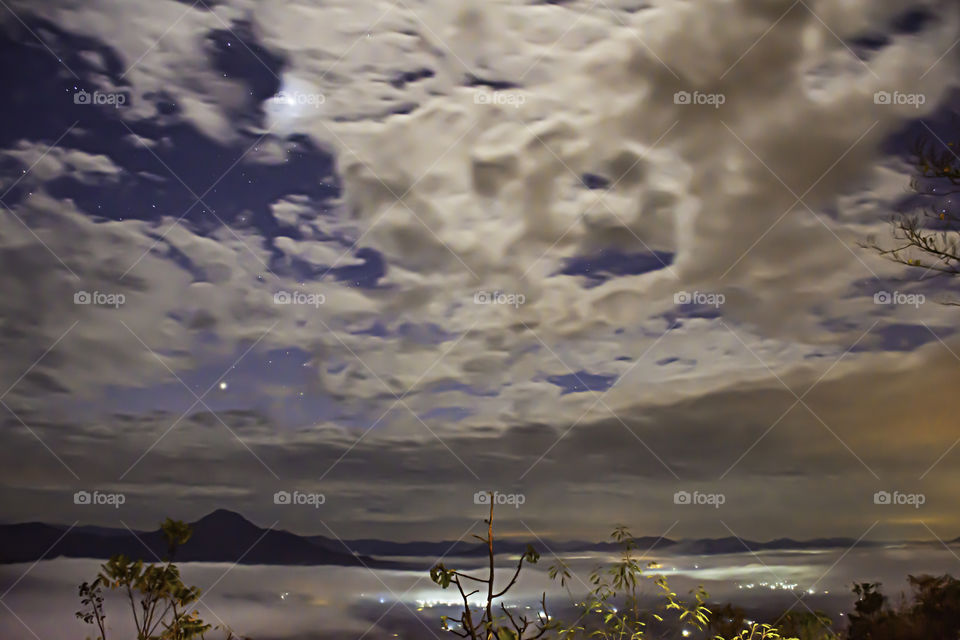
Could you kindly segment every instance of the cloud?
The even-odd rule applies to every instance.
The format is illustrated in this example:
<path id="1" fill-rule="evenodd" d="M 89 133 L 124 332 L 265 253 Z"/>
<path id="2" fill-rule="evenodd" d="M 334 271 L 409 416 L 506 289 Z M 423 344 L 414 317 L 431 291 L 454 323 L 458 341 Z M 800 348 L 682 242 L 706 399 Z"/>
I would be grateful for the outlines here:
<path id="1" fill-rule="evenodd" d="M 22 173 L 5 186 L 5 190 L 13 188 L 16 184 L 33 185 L 41 185 L 67 174 L 83 184 L 102 184 L 106 182 L 115 182 L 123 172 L 108 156 L 101 154 L 92 154 L 77 150 L 58 147 L 50 148 L 35 142 L 22 140 L 12 148 L 4 151 L 4 157 L 23 166 Z"/>
<path id="2" fill-rule="evenodd" d="M 924 492 L 928 499 L 925 517 L 946 517 L 953 503 L 949 494 L 955 401 L 928 382 L 955 376 L 957 362 L 939 343 L 907 356 L 871 355 L 869 373 L 853 363 L 802 367 L 783 377 L 783 383 L 804 397 L 805 407 L 775 379 L 766 378 L 675 402 L 620 408 L 616 418 L 599 409 L 575 425 L 550 426 L 518 421 L 501 429 L 460 431 L 428 418 L 437 437 L 375 430 L 359 441 L 349 430 L 330 428 L 281 431 L 255 412 L 222 412 L 220 416 L 229 429 L 210 413 L 195 414 L 170 428 L 177 416 L 169 413 L 111 418 L 111 429 L 95 421 L 27 419 L 46 444 L 80 477 L 76 480 L 64 470 L 52 471 L 52 456 L 26 430 L 12 425 L 2 457 L 3 489 L 14 518 L 25 519 L 46 511 L 71 521 L 71 494 L 80 488 L 123 491 L 129 495 L 122 517 L 146 526 L 160 513 L 196 518 L 207 510 L 211 500 L 269 522 L 280 517 L 283 528 L 310 531 L 311 515 L 274 507 L 271 495 L 276 489 L 321 491 L 327 497 L 323 518 L 337 523 L 340 535 L 401 537 L 431 531 L 433 537 L 458 536 L 475 512 L 471 496 L 478 490 L 520 491 L 528 497 L 521 513 L 503 515 L 547 528 L 573 510 L 584 515 L 564 535 L 598 537 L 610 522 L 610 508 L 645 534 L 655 535 L 680 519 L 675 536 L 723 534 L 713 514 L 695 513 L 672 505 L 672 494 L 679 489 L 723 492 L 727 498 L 721 517 L 736 528 L 749 522 L 749 537 L 768 538 L 783 534 L 779 523 L 788 518 L 794 538 L 823 534 L 821 521 L 793 519 L 797 513 L 830 513 L 831 535 L 858 535 L 879 516 L 871 496 L 879 488 Z M 201 486 L 195 480 L 196 468 L 205 470 Z M 925 377 L 907 375 L 921 365 Z M 915 415 L 918 404 L 927 407 L 922 417 Z M 904 530 L 890 530 L 889 535 L 906 535 Z"/>
<path id="3" fill-rule="evenodd" d="M 1 372 L 14 386 L 8 401 L 21 414 L 53 420 L 45 436 L 71 429 L 52 409 L 93 401 L 112 422 L 111 392 L 160 385 L 243 354 L 295 348 L 309 354 L 315 390 L 336 405 L 339 414 L 292 436 L 261 415 L 240 420 L 238 435 L 291 475 L 342 459 L 345 471 L 414 484 L 436 470 L 464 477 L 457 455 L 514 478 L 573 424 L 577 425 L 542 464 L 600 492 L 621 481 L 723 466 L 705 446 L 740 435 L 720 459 L 732 460 L 795 399 L 775 382 L 799 377 L 808 384 L 843 355 L 844 398 L 873 393 L 887 370 L 925 375 L 943 344 L 916 335 L 953 324 L 950 308 L 874 304 L 876 290 L 933 291 L 941 285 L 902 285 L 900 270 L 859 249 L 855 242 L 878 230 L 901 198 L 907 168 L 882 155 L 882 144 L 909 121 L 935 113 L 952 85 L 957 63 L 948 51 L 959 17 L 949 11 L 919 34 L 897 34 L 865 61 L 852 57 L 846 42 L 869 30 L 886 30 L 908 3 L 707 3 L 662 2 L 641 10 L 626 2 L 586 13 L 587 3 L 542 6 L 503 2 L 417 8 L 340 2 L 263 5 L 236 0 L 203 10 L 176 3 L 59 2 L 40 8 L 14 1 L 14 10 L 106 47 L 85 46 L 81 75 L 102 89 L 129 91 L 132 105 L 109 115 L 146 134 L 150 148 L 176 144 L 182 126 L 231 151 L 261 139 L 235 170 L 282 170 L 293 143 L 334 151 L 342 194 L 326 200 L 317 195 L 330 176 L 306 176 L 266 206 L 240 203 L 256 221 L 178 219 L 179 209 L 148 220 L 103 216 L 86 201 L 54 188 L 64 176 L 88 185 L 123 184 L 147 170 L 119 148 L 73 135 L 44 157 L 41 140 L 20 140 L 3 153 L 16 167 L 36 165 L 21 181 L 32 192 L 0 220 L 4 288 Z M 187 417 L 187 450 L 156 449 L 145 459 L 184 469 L 237 454 L 239 469 L 266 471 L 218 422 Z M 750 458 L 745 467 L 778 479 L 851 464 L 841 443 L 810 418 L 783 426 L 817 430 L 816 439 L 770 440 L 792 453 L 777 472 Z M 177 417 L 145 415 L 123 423 L 133 434 L 115 460 L 122 467 Z M 644 258 L 646 266 L 599 279 L 586 274 L 604 249 Z M 323 95 L 316 108 L 272 112 L 271 94 L 282 88 Z M 613 385 L 604 396 L 577 388 L 577 371 L 602 376 Z M 120 306 L 73 304 L 79 290 L 124 296 Z M 876 102 L 877 91 L 925 95 L 924 105 Z M 324 298 L 321 305 L 275 304 L 278 291 Z M 874 451 L 861 418 L 851 449 Z M 857 416 L 833 400 L 825 402 L 843 425 Z M 696 306 L 677 302 L 679 292 L 724 302 Z M 65 443 L 50 446 L 78 466 L 84 458 Z M 266 383 L 256 395 L 272 400 L 289 389 Z M 662 466 L 611 412 L 664 457 Z M 456 421 L 429 412 L 442 405 L 458 411 Z M 912 355 L 886 353 L 903 347 L 894 334 L 906 335 Z M 537 492 L 565 478 L 552 470 Z M 891 430 L 895 421 L 877 415 L 877 430 Z M 663 367 L 654 363 L 672 358 L 695 365 Z M 677 447 L 691 442 L 704 447 L 692 454 Z M 191 459 L 190 451 L 209 451 L 210 460 Z M 590 173 L 607 187 L 587 189 Z M 388 450 L 404 454 L 399 470 Z M 466 473 L 465 495 L 477 480 Z M 354 521 L 368 517 L 354 504 Z"/>

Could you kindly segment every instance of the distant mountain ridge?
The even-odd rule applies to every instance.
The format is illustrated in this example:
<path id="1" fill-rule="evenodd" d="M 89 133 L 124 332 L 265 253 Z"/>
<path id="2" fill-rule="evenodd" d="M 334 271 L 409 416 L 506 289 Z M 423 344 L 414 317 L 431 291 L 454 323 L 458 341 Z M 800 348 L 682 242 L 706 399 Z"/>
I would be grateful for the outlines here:
<path id="1" fill-rule="evenodd" d="M 482 543 L 463 541 L 437 541 L 394 542 L 377 539 L 335 540 L 321 535 L 305 536 L 256 525 L 237 513 L 219 509 L 192 523 L 194 533 L 190 540 L 178 550 L 176 560 L 182 562 L 225 562 L 242 564 L 363 566 L 379 569 L 422 569 L 428 563 L 380 559 L 384 557 L 434 559 L 447 556 L 482 557 L 488 552 Z M 124 528 L 55 525 L 33 522 L 0 526 L 0 564 L 22 563 L 59 557 L 106 559 L 118 553 L 147 561 L 154 561 L 166 555 L 166 544 L 161 531 L 134 531 Z M 883 543 L 856 540 L 852 538 L 820 538 L 802 541 L 785 538 L 762 542 L 734 538 L 676 540 L 660 537 L 636 538 L 637 549 L 679 554 L 706 555 L 778 550 L 849 548 L 855 545 L 876 546 Z M 622 547 L 616 542 L 558 541 L 529 541 L 540 553 L 615 552 Z M 497 541 L 497 553 L 521 554 L 529 542 L 508 539 Z"/>
<path id="2" fill-rule="evenodd" d="M 644 537 L 635 539 L 637 549 L 642 553 L 646 551 L 663 551 L 671 554 L 712 555 L 762 551 L 841 548 L 878 546 L 883 543 L 841 537 L 798 540 L 783 538 L 765 542 L 738 539 L 734 537 L 711 539 L 674 540 L 666 538 Z M 355 553 L 385 556 L 435 557 L 454 556 L 461 557 L 484 556 L 488 553 L 484 544 L 463 541 L 417 542 L 398 543 L 374 539 L 346 540 L 346 545 Z M 556 553 L 587 552 L 616 553 L 623 548 L 621 544 L 612 541 L 601 542 L 572 541 L 567 542 L 498 540 L 495 545 L 498 553 L 521 554 L 530 543 L 542 554 Z M 325 544 L 320 536 L 308 538 L 320 544 Z"/>
<path id="3" fill-rule="evenodd" d="M 193 523 L 193 534 L 188 542 L 178 549 L 176 557 L 177 562 L 223 562 L 244 564 L 364 566 L 383 569 L 401 569 L 410 567 L 401 563 L 376 559 L 353 554 L 341 547 L 339 551 L 289 532 L 259 527 L 238 514 L 227 510 L 217 510 Z M 127 529 L 113 529 L 101 527 L 68 527 L 35 522 L 0 526 L 0 564 L 27 562 L 58 557 L 106 559 L 117 553 L 151 562 L 167 556 L 167 546 L 161 530 L 138 532 Z"/>

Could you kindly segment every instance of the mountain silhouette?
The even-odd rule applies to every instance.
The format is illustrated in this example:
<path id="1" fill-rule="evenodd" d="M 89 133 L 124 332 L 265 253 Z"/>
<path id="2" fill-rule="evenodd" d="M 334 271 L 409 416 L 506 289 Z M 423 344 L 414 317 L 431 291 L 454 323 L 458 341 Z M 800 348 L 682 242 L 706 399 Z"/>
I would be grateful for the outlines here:
<path id="1" fill-rule="evenodd" d="M 177 550 L 175 560 L 179 562 L 208 562 L 273 565 L 318 565 L 363 566 L 378 569 L 422 570 L 441 557 L 483 558 L 487 553 L 486 545 L 471 541 L 429 541 L 395 542 L 378 539 L 337 540 L 319 535 L 303 536 L 270 527 L 264 528 L 229 510 L 218 509 L 192 523 L 193 533 L 189 541 Z M 167 558 L 167 544 L 161 531 L 133 531 L 129 529 L 92 526 L 73 527 L 32 522 L 0 526 L 0 564 L 31 562 L 59 557 L 106 559 L 117 554 L 150 562 Z M 734 538 L 672 540 L 660 537 L 636 538 L 636 547 L 642 551 L 660 551 L 672 554 L 711 555 L 741 553 L 748 551 L 845 548 L 883 544 L 879 542 L 857 541 L 850 538 L 821 538 L 803 541 L 786 538 L 763 542 Z M 623 547 L 617 542 L 556 541 L 530 541 L 541 553 L 594 552 L 616 552 Z M 496 543 L 497 553 L 519 554 L 525 550 L 528 541 L 503 540 Z M 404 561 L 383 560 L 377 557 L 408 558 Z"/>
<path id="2" fill-rule="evenodd" d="M 221 562 L 245 564 L 366 566 L 370 568 L 391 569 L 410 568 L 403 563 L 384 561 L 351 553 L 344 548 L 336 551 L 329 542 L 323 545 L 286 531 L 260 527 L 236 513 L 221 508 L 192 523 L 193 533 L 190 539 L 176 551 L 175 560 L 179 562 Z M 166 559 L 168 551 L 164 535 L 159 529 L 145 532 L 97 527 L 76 528 L 34 522 L 0 526 L 0 564 L 27 562 L 58 557 L 106 559 L 117 554 L 150 562 Z"/>

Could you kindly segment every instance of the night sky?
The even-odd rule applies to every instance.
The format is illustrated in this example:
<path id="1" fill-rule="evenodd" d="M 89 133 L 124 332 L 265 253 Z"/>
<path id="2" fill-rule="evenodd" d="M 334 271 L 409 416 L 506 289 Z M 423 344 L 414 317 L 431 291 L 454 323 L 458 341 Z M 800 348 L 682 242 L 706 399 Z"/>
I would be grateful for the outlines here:
<path id="1" fill-rule="evenodd" d="M 925 206 L 955 211 L 943 184 L 912 190 L 910 149 L 919 135 L 944 145 L 957 138 L 960 12 L 954 4 L 893 1 L 571 2 L 306 1 L 6 0 L 0 8 L 0 286 L 0 519 L 152 528 L 167 515 L 191 521 L 219 507 L 292 531 L 402 540 L 456 538 L 484 515 L 473 494 L 488 490 L 525 496 L 522 506 L 502 509 L 508 533 L 597 540 L 622 521 L 644 536 L 953 538 L 959 535 L 960 347 L 956 282 L 895 265 L 860 244 L 889 241 L 891 216 Z M 874 504 L 876 491 L 924 494 L 923 507 Z M 276 491 L 324 494 L 322 507 L 274 504 Z M 76 491 L 124 494 L 124 506 L 74 504 Z M 674 503 L 677 491 L 725 496 L 721 506 Z"/>

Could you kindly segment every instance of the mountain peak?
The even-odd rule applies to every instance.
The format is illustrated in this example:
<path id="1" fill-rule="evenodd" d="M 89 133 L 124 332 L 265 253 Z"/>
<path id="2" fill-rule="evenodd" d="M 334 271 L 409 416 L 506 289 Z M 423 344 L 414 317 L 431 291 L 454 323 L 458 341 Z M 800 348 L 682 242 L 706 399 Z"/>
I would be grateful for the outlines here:
<path id="1" fill-rule="evenodd" d="M 259 528 L 240 514 L 226 509 L 217 509 L 193 523 L 195 527 L 199 525 L 225 527 L 248 527 Z"/>

